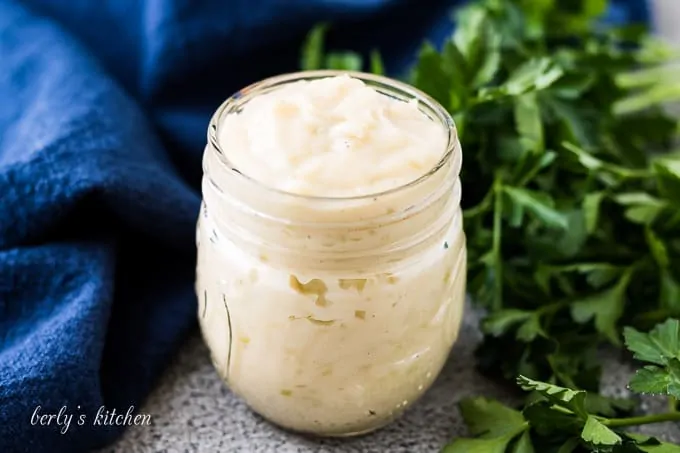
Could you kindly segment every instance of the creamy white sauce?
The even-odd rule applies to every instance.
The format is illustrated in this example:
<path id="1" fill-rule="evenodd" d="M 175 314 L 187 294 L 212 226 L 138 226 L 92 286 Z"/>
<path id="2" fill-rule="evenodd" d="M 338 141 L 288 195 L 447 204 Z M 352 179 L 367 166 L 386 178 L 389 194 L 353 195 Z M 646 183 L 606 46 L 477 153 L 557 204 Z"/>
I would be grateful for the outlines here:
<path id="1" fill-rule="evenodd" d="M 449 164 L 422 184 L 389 195 L 323 204 L 282 196 L 234 179 L 212 149 L 205 150 L 204 202 L 197 231 L 198 259 L 196 290 L 199 300 L 199 320 L 216 368 L 231 388 L 262 416 L 289 429 L 327 435 L 346 435 L 369 431 L 389 422 L 420 397 L 435 380 L 457 336 L 462 313 L 465 288 L 465 243 L 459 205 L 460 185 L 457 179 L 460 149 Z M 366 195 L 398 187 L 420 178 L 437 164 L 447 150 L 447 129 L 424 114 L 416 104 L 394 100 L 353 78 L 343 76 L 291 84 L 248 101 L 240 113 L 227 115 L 218 126 L 219 142 L 223 153 L 236 169 L 266 186 L 299 194 L 336 197 Z M 212 182 L 225 192 L 221 195 Z"/>
<path id="2" fill-rule="evenodd" d="M 417 102 L 404 102 L 381 94 L 360 80 L 345 75 L 336 77 L 311 81 L 298 81 L 251 100 L 239 115 L 227 115 L 220 125 L 219 141 L 231 161 L 239 171 L 269 186 L 295 193 L 318 196 L 346 197 L 376 193 L 403 185 L 423 175 L 437 163 L 446 148 L 447 132 L 418 109 Z"/>

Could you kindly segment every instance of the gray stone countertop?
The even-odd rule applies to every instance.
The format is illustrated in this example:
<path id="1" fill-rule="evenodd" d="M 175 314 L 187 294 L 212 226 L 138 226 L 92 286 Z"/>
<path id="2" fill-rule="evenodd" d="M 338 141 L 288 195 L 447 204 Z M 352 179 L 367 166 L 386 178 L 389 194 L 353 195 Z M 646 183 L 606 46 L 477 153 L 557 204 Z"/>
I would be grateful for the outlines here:
<path id="1" fill-rule="evenodd" d="M 434 385 L 423 398 L 394 423 L 374 433 L 351 439 L 311 439 L 278 429 L 251 411 L 229 391 L 219 378 L 210 361 L 208 351 L 198 334 L 184 347 L 155 390 L 140 410 L 152 417 L 150 426 L 131 426 L 116 444 L 100 453 L 211 453 L 215 452 L 254 453 L 415 453 L 438 452 L 451 438 L 467 434 L 456 403 L 465 397 L 481 395 L 508 401 L 508 393 L 494 383 L 476 372 L 474 366 L 474 350 L 481 338 L 475 313 L 468 309 L 459 339 L 444 369 Z M 625 387 L 631 372 L 625 365 L 611 359 L 606 362 L 605 393 L 624 397 Z M 652 426 L 646 432 L 680 444 L 680 426 L 667 423 Z M 642 404 L 644 410 L 664 411 L 661 400 L 647 399 Z"/>
<path id="2" fill-rule="evenodd" d="M 474 313 L 468 309 L 459 339 L 443 371 L 434 385 L 423 398 L 394 423 L 374 433 L 357 438 L 338 440 L 314 440 L 280 430 L 253 413 L 225 387 L 212 366 L 207 350 L 198 333 L 184 346 L 140 411 L 151 416 L 152 422 L 149 426 L 131 426 L 118 442 L 100 453 L 183 453 L 188 452 L 211 453 L 215 452 L 254 453 L 377 453 L 381 452 L 400 453 L 438 452 L 445 443 L 456 436 L 465 435 L 466 431 L 456 404 L 464 397 L 481 395 L 507 400 L 508 395 L 494 383 L 474 371 L 474 349 L 481 338 Z M 680 0 L 653 0 L 655 18 L 660 34 L 680 44 Z M 604 386 L 604 392 L 621 394 L 630 375 L 630 369 L 612 358 L 607 365 Z M 680 425 L 668 423 L 650 426 L 645 432 L 659 436 L 669 441 L 680 443 Z M 643 409 L 661 412 L 660 402 L 650 398 L 643 402 Z"/>

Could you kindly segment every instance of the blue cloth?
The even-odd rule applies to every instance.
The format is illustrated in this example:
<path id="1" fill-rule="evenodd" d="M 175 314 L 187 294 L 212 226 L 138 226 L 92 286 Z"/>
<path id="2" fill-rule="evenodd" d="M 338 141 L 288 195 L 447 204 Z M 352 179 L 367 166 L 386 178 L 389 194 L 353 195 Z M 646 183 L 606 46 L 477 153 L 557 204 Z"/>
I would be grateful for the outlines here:
<path id="1" fill-rule="evenodd" d="M 0 452 L 80 452 L 107 444 L 122 432 L 120 427 L 93 425 L 94 414 L 101 406 L 123 412 L 131 405 L 138 407 L 186 335 L 195 327 L 196 302 L 193 294 L 195 221 L 199 205 L 200 162 L 209 117 L 220 102 L 240 87 L 273 74 L 297 69 L 299 47 L 305 33 L 316 21 L 333 21 L 335 33 L 330 39 L 333 47 L 358 49 L 381 48 L 392 74 L 409 63 L 424 36 L 439 42 L 450 30 L 448 9 L 456 0 L 69 0 L 0 0 Z M 611 17 L 621 21 L 648 18 L 643 1 L 623 1 Z M 65 406 L 62 418 L 45 427 L 36 415 L 55 414 Z M 68 430 L 62 434 L 67 415 L 73 416 Z M 78 424 L 80 414 L 87 416 L 83 427 Z"/>

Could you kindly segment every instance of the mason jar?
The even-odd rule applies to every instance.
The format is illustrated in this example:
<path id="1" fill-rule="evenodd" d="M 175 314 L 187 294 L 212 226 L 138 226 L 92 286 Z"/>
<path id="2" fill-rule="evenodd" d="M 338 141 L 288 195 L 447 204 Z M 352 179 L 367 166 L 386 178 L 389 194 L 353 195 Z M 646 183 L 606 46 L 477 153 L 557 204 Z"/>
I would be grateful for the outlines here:
<path id="1" fill-rule="evenodd" d="M 203 160 L 202 205 L 197 228 L 198 257 L 196 279 L 199 323 L 216 370 L 232 391 L 267 420 L 290 430 L 324 436 L 350 436 L 372 431 L 389 423 L 422 396 L 439 374 L 459 333 L 465 297 L 466 247 L 462 225 L 460 172 L 462 157 L 454 123 L 443 107 L 425 94 L 403 83 L 373 74 L 349 73 L 382 94 L 403 101 L 417 102 L 419 110 L 444 130 L 448 140 L 436 165 L 416 180 L 383 192 L 349 197 L 330 197 L 291 193 L 268 186 L 235 168 L 218 140 L 221 121 L 226 115 L 237 115 L 249 101 L 295 81 L 317 79 L 342 74 L 337 71 L 312 71 L 277 76 L 249 86 L 225 101 L 216 111 L 209 124 L 208 141 Z"/>

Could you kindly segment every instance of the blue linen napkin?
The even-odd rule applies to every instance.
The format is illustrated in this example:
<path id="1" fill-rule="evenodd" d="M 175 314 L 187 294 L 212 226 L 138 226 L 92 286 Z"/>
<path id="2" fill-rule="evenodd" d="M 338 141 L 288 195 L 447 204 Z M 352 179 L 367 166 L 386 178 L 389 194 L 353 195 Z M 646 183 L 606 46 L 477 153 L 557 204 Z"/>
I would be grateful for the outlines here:
<path id="1" fill-rule="evenodd" d="M 319 20 L 334 22 L 333 46 L 358 50 L 379 47 L 392 74 L 409 64 L 423 37 L 439 42 L 450 32 L 449 9 L 456 0 L 222 0 L 120 0 L 100 1 L 0 0 L 0 452 L 80 452 L 103 446 L 119 435 L 123 427 L 96 423 L 99 408 L 124 414 L 130 406 L 138 407 L 182 340 L 195 326 L 196 301 L 193 294 L 195 221 L 199 204 L 200 163 L 209 117 L 222 100 L 243 86 L 267 76 L 297 69 L 299 47 L 306 31 Z M 618 22 L 649 19 L 644 0 L 620 1 L 609 18 Z M 48 425 L 46 415 L 57 414 Z"/>

